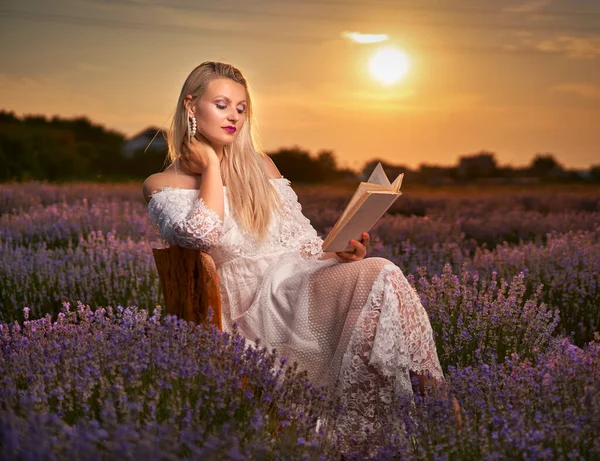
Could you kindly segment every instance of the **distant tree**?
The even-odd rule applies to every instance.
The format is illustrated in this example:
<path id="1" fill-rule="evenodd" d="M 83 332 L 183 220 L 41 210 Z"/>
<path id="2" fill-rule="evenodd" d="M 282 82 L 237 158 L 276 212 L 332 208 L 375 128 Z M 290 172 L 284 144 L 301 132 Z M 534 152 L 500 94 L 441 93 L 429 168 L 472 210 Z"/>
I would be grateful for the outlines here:
<path id="1" fill-rule="evenodd" d="M 0 111 L 0 157 L 3 167 L 0 171 L 0 180 L 15 180 L 44 179 L 51 180 L 74 179 L 84 179 L 101 175 L 111 175 L 119 172 L 123 167 L 120 155 L 120 149 L 124 139 L 124 135 L 95 124 L 85 117 L 65 119 L 55 116 L 50 119 L 40 115 L 28 115 L 21 118 L 16 117 L 12 112 Z"/>
<path id="2" fill-rule="evenodd" d="M 338 170 L 335 155 L 332 150 L 320 150 L 315 157 L 308 151 L 296 146 L 289 148 L 282 148 L 274 152 L 268 153 L 271 158 L 283 176 L 293 181 L 312 182 L 321 182 L 347 178 L 349 175 L 354 178 L 354 173 L 347 170 Z"/>
<path id="3" fill-rule="evenodd" d="M 406 166 L 402 165 L 393 165 L 383 160 L 379 159 L 373 159 L 365 164 L 361 172 L 361 176 L 365 181 L 369 176 L 377 165 L 380 162 L 386 174 L 390 180 L 394 180 L 399 174 L 404 173 L 406 177 L 414 177 L 414 173 L 411 169 Z"/>
<path id="4" fill-rule="evenodd" d="M 167 152 L 160 149 L 146 149 L 142 148 L 134 152 L 132 158 L 122 158 L 120 159 L 122 171 L 130 176 L 144 178 L 154 173 L 165 170 L 164 169 L 169 163 L 165 163 L 167 159 Z"/>
<path id="5" fill-rule="evenodd" d="M 313 182 L 320 179 L 316 168 L 316 163 L 310 156 L 309 152 L 297 146 L 290 148 L 283 148 L 268 154 L 271 158 L 283 176 L 293 181 Z"/>
<path id="6" fill-rule="evenodd" d="M 546 153 L 548 154 L 537 154 L 534 158 L 529 168 L 530 172 L 535 176 L 542 178 L 546 178 L 557 177 L 561 176 L 564 172 L 564 168 L 557 162 L 552 154 Z"/>
<path id="7" fill-rule="evenodd" d="M 518 171 L 513 167 L 509 165 L 498 167 L 497 167 L 495 175 L 496 176 L 500 178 L 513 178 L 517 176 L 518 175 Z"/>
<path id="8" fill-rule="evenodd" d="M 12 125 L 17 125 L 21 123 L 21 122 L 11 110 L 11 112 L 5 111 L 1 111 L 0 109 L 0 124 L 7 125 L 11 124 Z"/>
<path id="9" fill-rule="evenodd" d="M 30 126 L 43 126 L 47 125 L 48 121 L 45 116 L 41 115 L 28 115 L 23 118 L 23 123 Z"/>
<path id="10" fill-rule="evenodd" d="M 38 179 L 42 171 L 33 152 L 33 145 L 31 137 L 22 136 L 21 130 L 7 130 L 4 126 L 0 124 L 0 150 L 2 158 L 0 172 L 0 179 L 4 181 L 9 180 Z"/>
<path id="11" fill-rule="evenodd" d="M 319 180 L 332 180 L 339 176 L 337 168 L 335 156 L 333 151 L 329 150 L 323 150 L 318 153 L 316 163 L 317 163 Z"/>
<path id="12" fill-rule="evenodd" d="M 430 184 L 444 184 L 453 182 L 456 176 L 457 167 L 445 167 L 425 164 L 421 164 L 416 175 L 418 181 Z"/>
<path id="13" fill-rule="evenodd" d="M 367 162 L 363 168 L 360 174 L 361 178 L 364 180 L 366 180 L 378 163 L 381 163 L 383 168 L 384 168 L 384 172 L 389 166 L 385 161 L 378 158 L 376 158 Z"/>
<path id="14" fill-rule="evenodd" d="M 468 180 L 480 178 L 487 178 L 493 176 L 497 173 L 497 167 L 494 153 L 482 151 L 480 153 L 473 155 L 460 157 L 457 171 L 459 178 Z"/>

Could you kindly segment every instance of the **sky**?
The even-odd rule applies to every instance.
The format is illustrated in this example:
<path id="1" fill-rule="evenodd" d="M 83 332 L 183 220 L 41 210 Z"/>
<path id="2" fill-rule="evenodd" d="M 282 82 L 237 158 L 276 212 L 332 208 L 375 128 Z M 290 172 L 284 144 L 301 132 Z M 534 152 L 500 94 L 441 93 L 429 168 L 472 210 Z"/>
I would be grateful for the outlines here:
<path id="1" fill-rule="evenodd" d="M 332 149 L 341 167 L 360 169 L 373 158 L 407 166 L 456 164 L 459 157 L 484 151 L 493 152 L 499 165 L 526 166 L 539 154 L 552 154 L 564 167 L 585 169 L 600 162 L 600 4 L 595 0 L 410 0 L 261 0 L 249 1 L 209 0 L 0 0 L 0 108 L 17 113 L 88 117 L 93 121 L 131 137 L 148 126 L 167 127 L 184 80 L 193 68 L 205 60 L 224 60 L 240 69 L 249 82 L 262 147 L 266 152 L 296 145 L 313 153 Z M 381 83 L 369 72 L 369 64 L 376 51 L 391 46 L 405 54 L 409 64 L 403 78 L 394 83 Z M 386 39 L 375 43 L 359 43 L 351 38 L 375 33 Z"/>

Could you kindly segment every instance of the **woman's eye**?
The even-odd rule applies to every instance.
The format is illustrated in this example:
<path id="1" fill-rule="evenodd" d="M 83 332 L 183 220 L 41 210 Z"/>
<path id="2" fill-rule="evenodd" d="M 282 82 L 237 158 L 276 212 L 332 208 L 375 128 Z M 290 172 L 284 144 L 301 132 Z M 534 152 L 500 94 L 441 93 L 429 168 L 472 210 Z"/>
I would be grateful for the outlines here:
<path id="1" fill-rule="evenodd" d="M 217 103 L 216 106 L 217 108 L 221 110 L 225 110 L 227 107 L 227 105 Z M 237 108 L 238 113 L 241 114 L 245 113 L 245 107 L 241 107 L 243 108 Z"/>

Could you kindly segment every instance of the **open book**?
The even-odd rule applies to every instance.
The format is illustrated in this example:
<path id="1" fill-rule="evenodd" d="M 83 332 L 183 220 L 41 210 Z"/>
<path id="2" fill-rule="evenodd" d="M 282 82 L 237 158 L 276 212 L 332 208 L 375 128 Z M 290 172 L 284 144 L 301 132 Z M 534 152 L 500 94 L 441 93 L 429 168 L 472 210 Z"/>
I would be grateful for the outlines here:
<path id="1" fill-rule="evenodd" d="M 349 203 L 336 223 L 327 236 L 323 243 L 323 252 L 338 252 L 351 251 L 353 247 L 349 245 L 349 240 L 360 240 L 363 232 L 368 232 L 380 218 L 390 207 L 401 194 L 400 189 L 404 174 L 400 174 L 391 184 L 380 163 L 378 163 L 367 181 L 360 183 Z"/>

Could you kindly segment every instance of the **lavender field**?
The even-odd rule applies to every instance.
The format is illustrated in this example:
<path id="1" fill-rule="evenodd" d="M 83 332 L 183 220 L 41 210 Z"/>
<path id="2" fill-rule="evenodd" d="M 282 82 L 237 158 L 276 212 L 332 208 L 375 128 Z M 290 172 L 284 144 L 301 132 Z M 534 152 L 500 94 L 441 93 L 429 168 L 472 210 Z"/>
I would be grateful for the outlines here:
<path id="1" fill-rule="evenodd" d="M 87 184 L 54 185 L 31 183 L 0 186 L 0 459 L 339 459 L 340 442 L 330 433 L 331 424 L 316 424 L 327 416 L 334 420 L 337 407 L 322 390 L 311 387 L 302 373 L 271 352 L 260 348 L 245 349 L 240 337 L 185 323 L 161 312 L 161 292 L 151 250 L 160 243 L 149 224 L 140 184 L 99 185 Z M 393 410 L 407 430 L 374 453 L 375 459 L 490 460 L 600 459 L 600 189 L 580 186 L 405 188 L 402 198 L 371 232 L 372 247 L 369 255 L 386 257 L 401 267 L 419 294 L 431 320 L 440 359 L 449 387 L 462 406 L 462 429 L 455 424 L 450 401 L 432 393 L 416 398 L 416 407 L 398 398 Z M 305 213 L 322 236 L 334 223 L 353 189 L 295 186 Z M 365 459 L 364 451 L 347 452 L 347 459 Z"/>

